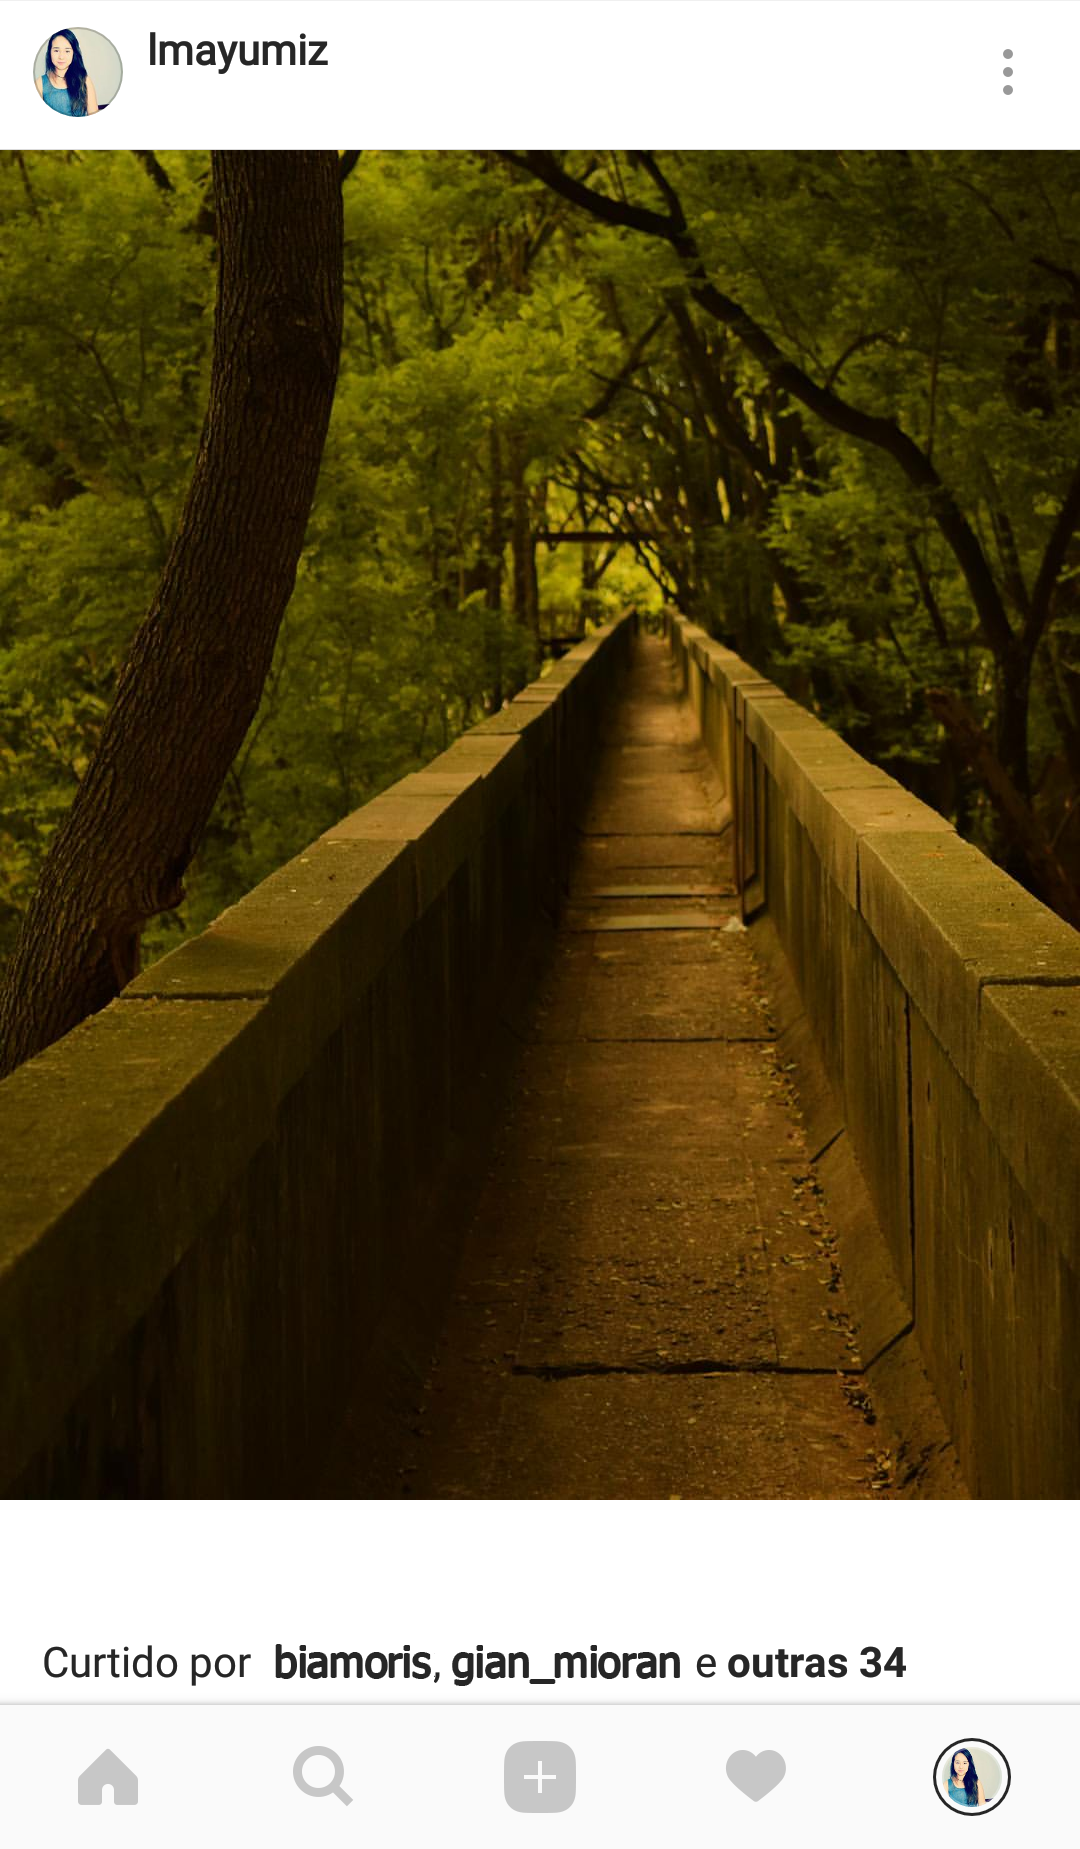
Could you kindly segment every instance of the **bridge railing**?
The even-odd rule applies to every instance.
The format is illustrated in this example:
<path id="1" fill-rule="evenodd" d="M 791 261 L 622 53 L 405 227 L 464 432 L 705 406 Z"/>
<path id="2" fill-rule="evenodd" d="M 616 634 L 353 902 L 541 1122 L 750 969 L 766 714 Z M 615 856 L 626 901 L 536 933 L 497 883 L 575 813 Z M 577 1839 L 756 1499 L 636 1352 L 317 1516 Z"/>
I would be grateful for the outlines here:
<path id="1" fill-rule="evenodd" d="M 632 617 L 591 635 L 494 716 L 473 727 L 446 752 L 345 819 L 128 988 L 119 999 L 0 1084 L 0 1483 L 9 1495 L 238 1496 L 302 1493 L 358 1379 L 362 1357 L 389 1324 L 395 1349 L 422 1372 L 429 1317 L 454 1257 L 438 1213 L 442 1157 L 453 1139 L 460 1100 L 497 999 L 540 906 L 555 907 L 570 826 L 605 708 L 628 654 Z"/>
<path id="2" fill-rule="evenodd" d="M 666 619 L 668 639 L 735 818 L 737 869 L 745 919 L 778 945 L 797 989 L 787 1028 L 794 1041 L 807 1026 L 828 1079 L 829 1097 L 811 1101 L 813 1139 L 826 1170 L 845 1142 L 853 1153 L 890 1254 L 895 1283 L 972 1490 L 982 1496 L 1064 1497 L 1080 1495 L 1080 935 L 1016 884 L 950 826 L 700 627 L 673 613 Z M 868 1307 L 873 1342 L 890 1336 L 887 1291 Z"/>

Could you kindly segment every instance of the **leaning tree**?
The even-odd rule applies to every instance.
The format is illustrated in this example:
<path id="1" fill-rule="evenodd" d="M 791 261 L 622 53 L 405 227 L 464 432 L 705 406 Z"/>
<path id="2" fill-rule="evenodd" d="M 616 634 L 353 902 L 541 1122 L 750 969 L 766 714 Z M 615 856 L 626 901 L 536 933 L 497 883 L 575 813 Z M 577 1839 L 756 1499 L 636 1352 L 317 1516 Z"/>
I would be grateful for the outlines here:
<path id="1" fill-rule="evenodd" d="M 339 160 L 333 152 L 224 152 L 212 156 L 218 262 L 216 314 L 208 406 L 186 502 L 149 612 L 133 639 L 102 733 L 70 810 L 51 844 L 0 993 L 0 1075 L 11 1070 L 109 1002 L 137 972 L 140 935 L 149 918 L 180 903 L 184 875 L 260 699 L 281 621 L 292 590 L 321 460 L 334 394 L 342 332 L 343 225 Z"/>

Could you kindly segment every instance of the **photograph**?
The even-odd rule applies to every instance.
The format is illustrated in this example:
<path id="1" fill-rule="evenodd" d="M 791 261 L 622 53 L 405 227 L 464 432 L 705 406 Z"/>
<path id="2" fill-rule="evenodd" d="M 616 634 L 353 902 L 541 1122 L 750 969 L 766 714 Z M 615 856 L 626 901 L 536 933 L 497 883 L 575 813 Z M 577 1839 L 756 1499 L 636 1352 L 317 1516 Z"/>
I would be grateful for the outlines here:
<path id="1" fill-rule="evenodd" d="M 85 28 L 65 27 L 51 35 L 39 49 L 35 62 L 35 83 L 38 93 L 45 105 L 58 114 L 79 117 L 98 114 L 113 102 L 122 82 L 122 65 L 116 49 L 100 32 Z"/>
<path id="2" fill-rule="evenodd" d="M 948 1809 L 964 1814 L 987 1811 L 998 1806 L 1007 1795 L 1011 1782 L 1011 1770 L 1002 1752 L 988 1741 L 974 1740 L 948 1747 L 939 1759 L 935 1771 L 935 1790 Z"/>
<path id="3" fill-rule="evenodd" d="M 124 151 L 73 143 L 0 158 L 0 520 L 0 1492 L 8 1499 L 935 1501 L 1077 1498 L 1080 1478 L 1080 155 L 1045 151 Z M 108 40 L 73 26 L 43 41 L 34 82 L 50 110 L 91 115 L 113 101 L 122 72 Z M 978 1739 L 934 1774 L 954 1807 L 993 1799 Z M 268 73 L 193 73 L 230 100 Z"/>

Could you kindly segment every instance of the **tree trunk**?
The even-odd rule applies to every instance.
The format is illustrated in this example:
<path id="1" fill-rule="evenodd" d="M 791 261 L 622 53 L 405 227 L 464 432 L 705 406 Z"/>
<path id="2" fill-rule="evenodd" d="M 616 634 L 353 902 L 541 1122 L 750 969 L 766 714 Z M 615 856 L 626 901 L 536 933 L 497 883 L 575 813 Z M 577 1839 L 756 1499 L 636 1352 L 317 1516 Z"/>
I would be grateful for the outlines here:
<path id="1" fill-rule="evenodd" d="M 520 437 L 515 435 L 508 442 L 509 473 L 511 486 L 513 582 L 515 616 L 518 623 L 531 636 L 535 652 L 539 650 L 539 602 L 535 538 L 532 527 L 530 497 L 526 479 L 523 445 Z"/>
<path id="2" fill-rule="evenodd" d="M 1022 647 L 1016 647 L 1000 668 L 996 705 L 996 741 L 997 755 L 1021 798 L 1026 802 L 1030 800 L 1031 788 L 1028 743 L 1028 727 L 1031 681 L 1031 664 Z"/>
<path id="3" fill-rule="evenodd" d="M 9 1071 L 108 1003 L 137 972 L 139 935 L 149 918 L 180 903 L 183 876 L 259 701 L 294 577 L 313 497 L 334 393 L 342 323 L 342 212 L 336 152 L 262 153 L 215 153 L 213 160 L 219 267 L 209 404 L 185 507 L 150 611 L 135 636 L 96 750 L 68 815 L 50 848 L 0 995 L 0 1073 Z"/>
<path id="4" fill-rule="evenodd" d="M 1031 889 L 1066 920 L 1080 928 L 1080 896 L 1026 796 L 961 697 L 951 689 L 929 688 L 926 692 L 927 703 L 955 741 L 988 792 L 1018 858 L 1017 873 Z"/>
<path id="5" fill-rule="evenodd" d="M 502 633 L 502 602 L 506 539 L 502 443 L 497 422 L 493 418 L 489 431 L 489 498 L 487 548 L 484 564 L 489 670 L 491 677 L 491 711 L 498 711 L 505 697 Z"/>

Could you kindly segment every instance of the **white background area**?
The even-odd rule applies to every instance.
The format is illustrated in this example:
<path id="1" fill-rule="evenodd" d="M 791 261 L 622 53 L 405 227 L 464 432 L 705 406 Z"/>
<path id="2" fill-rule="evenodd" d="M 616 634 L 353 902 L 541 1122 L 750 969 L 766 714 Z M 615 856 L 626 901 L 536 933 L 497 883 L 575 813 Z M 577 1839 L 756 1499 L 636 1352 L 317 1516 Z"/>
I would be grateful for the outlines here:
<path id="1" fill-rule="evenodd" d="M 448 1664 L 460 1649 L 526 1650 L 533 1673 L 546 1674 L 557 1649 L 678 1650 L 684 1660 L 682 1681 L 574 1684 L 575 1700 L 688 1702 L 1017 1702 L 1078 1700 L 1075 1576 L 1080 1532 L 1076 1504 L 1042 1503 L 402 1503 L 7 1503 L 4 1516 L 7 1592 L 0 1659 L 0 1698 L 40 1701 L 105 1700 L 448 1701 L 456 1710 L 494 1700 L 564 1703 L 567 1691 L 496 1680 L 454 1689 Z M 274 1681 L 274 1644 L 325 1650 L 429 1650 L 444 1673 L 439 1681 L 365 1684 Z M 182 1666 L 174 1682 L 49 1681 L 41 1663 L 48 1645 L 93 1652 L 126 1645 L 176 1653 Z M 853 1668 L 844 1680 L 701 1680 L 692 1673 L 697 1656 L 776 1651 L 846 1653 Z M 253 1653 L 245 1680 L 185 1686 L 185 1660 L 193 1652 Z M 905 1648 L 907 1675 L 864 1680 L 855 1671 L 865 1645 Z M 933 1748 L 926 1777 L 939 1751 L 965 1729 L 963 1720 Z"/>
<path id="2" fill-rule="evenodd" d="M 163 148 L 336 146 L 399 147 L 1056 147 L 1075 143 L 1080 67 L 1078 8 L 1066 0 L 712 0 L 218 0 L 100 0 L 91 23 L 115 43 L 125 67 L 122 94 L 102 118 L 76 124 L 82 146 Z M 34 56 L 53 20 L 36 4 L 7 0 L 0 10 L 0 100 L 11 147 L 69 146 L 73 125 L 41 108 L 32 84 Z M 149 31 L 164 39 L 326 39 L 327 69 L 152 69 L 148 63 Z M 1012 79 L 1002 78 L 1004 49 L 1014 52 Z"/>

